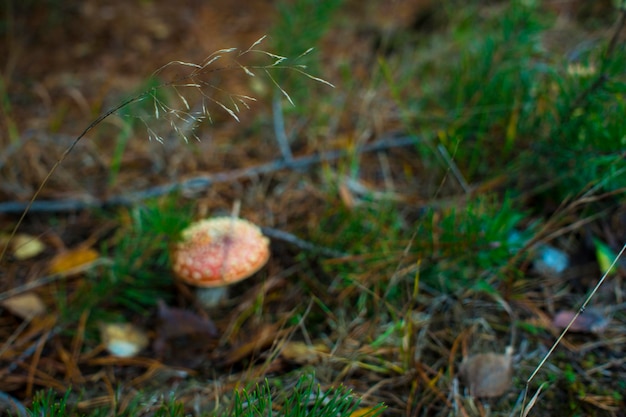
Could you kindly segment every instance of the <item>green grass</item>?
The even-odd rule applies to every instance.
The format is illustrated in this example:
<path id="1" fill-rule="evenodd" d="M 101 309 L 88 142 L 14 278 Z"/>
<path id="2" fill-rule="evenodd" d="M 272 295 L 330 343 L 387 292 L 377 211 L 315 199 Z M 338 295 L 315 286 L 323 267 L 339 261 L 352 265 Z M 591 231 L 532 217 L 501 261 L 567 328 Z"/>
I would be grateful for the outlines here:
<path id="1" fill-rule="evenodd" d="M 285 386 L 278 380 L 266 380 L 248 388 L 239 389 L 222 400 L 228 405 L 211 412 L 203 412 L 201 416 L 238 417 L 264 417 L 275 413 L 287 417 L 303 417 L 307 416 L 326 417 L 349 417 L 359 409 L 359 400 L 344 386 L 323 388 L 315 379 L 313 374 L 302 374 L 292 386 Z M 150 415 L 157 417 L 181 417 L 189 415 L 191 405 L 186 405 L 173 399 L 150 400 L 141 392 L 122 410 L 101 407 L 86 413 L 79 411 L 67 401 L 72 393 L 69 389 L 61 398 L 54 391 L 38 392 L 27 412 L 29 416 L 46 417 L 76 416 L 95 417 L 110 415 L 121 417 L 143 415 L 144 411 L 142 403 L 151 402 Z M 386 409 L 382 403 L 377 406 L 361 410 L 360 416 L 377 417 Z"/>
<path id="2" fill-rule="evenodd" d="M 29 417 L 65 417 L 69 416 L 92 417 L 110 416 L 113 415 L 117 417 L 129 417 L 141 415 L 145 412 L 142 402 L 153 402 L 146 399 L 142 393 L 138 393 L 132 401 L 122 410 L 100 407 L 88 412 L 80 412 L 75 404 L 70 402 L 70 397 L 76 397 L 71 389 L 66 391 L 64 395 L 60 396 L 52 390 L 39 392 L 34 398 L 30 407 L 26 410 Z M 151 415 L 157 417 L 181 417 L 185 415 L 184 405 L 173 400 L 169 400 L 161 399 L 151 406 Z"/>
<path id="3" fill-rule="evenodd" d="M 451 166 L 437 147 L 444 146 L 465 181 L 475 187 L 502 178 L 496 192 L 486 191 L 456 198 L 441 206 L 435 194 L 422 196 L 435 203 L 419 219 L 408 223 L 401 214 L 402 205 L 372 205 L 343 213 L 337 210 L 327 213 L 321 223 L 320 234 L 333 229 L 337 237 L 332 240 L 348 253 L 365 254 L 360 263 L 333 265 L 332 275 L 347 277 L 344 285 L 363 288 L 354 292 L 354 312 L 370 311 L 382 327 L 394 314 L 383 314 L 375 307 L 382 293 L 393 295 L 388 301 L 395 305 L 407 305 L 415 278 L 415 268 L 408 268 L 405 276 L 392 278 L 394 271 L 418 263 L 419 284 L 430 293 L 479 298 L 482 293 L 501 301 L 503 296 L 524 297 L 507 291 L 525 281 L 534 243 L 571 222 L 571 212 L 555 210 L 561 204 L 607 192 L 615 194 L 579 206 L 576 212 L 583 219 L 589 219 L 602 208 L 616 208 L 623 200 L 626 177 L 623 161 L 626 132 L 624 98 L 626 83 L 623 73 L 626 55 L 622 44 L 612 51 L 607 50 L 608 39 L 583 52 L 574 60 L 558 51 L 548 49 L 545 45 L 555 18 L 531 2 L 512 2 L 506 7 L 496 8 L 484 18 L 476 19 L 477 6 L 472 5 L 450 16 L 450 30 L 436 35 L 431 44 L 379 59 L 381 77 L 373 79 L 374 88 L 386 88 L 397 106 L 405 130 L 422 138 L 418 151 L 428 172 L 420 174 L 436 181 L 451 176 Z M 588 409 L 580 392 L 570 405 L 578 412 Z M 575 65 L 596 70 L 590 74 L 574 72 Z M 368 171 L 364 166 L 351 167 L 350 172 Z M 381 259 L 389 260 L 384 268 L 378 268 Z M 437 193 L 449 193 L 449 188 L 438 189 Z M 397 288 L 382 288 L 390 282 Z M 380 280 L 368 279 L 375 274 Z"/>
<path id="4" fill-rule="evenodd" d="M 292 388 L 284 387 L 277 387 L 273 388 L 268 380 L 250 390 L 244 389 L 235 393 L 231 410 L 222 416 L 227 417 L 261 417 L 270 415 L 278 409 L 280 414 L 287 417 L 301 417 L 310 416 L 329 417 L 333 416 L 348 417 L 357 410 L 359 403 L 345 387 L 333 388 L 325 390 L 316 382 L 313 375 L 306 375 L 301 376 Z M 363 415 L 374 417 L 384 411 L 384 406 L 380 404 Z"/>
<path id="5" fill-rule="evenodd" d="M 419 49 L 405 53 L 391 62 L 385 61 L 386 81 L 401 109 L 407 128 L 423 133 L 431 144 L 440 144 L 446 147 L 468 182 L 480 181 L 505 171 L 510 177 L 510 184 L 516 186 L 551 183 L 562 199 L 570 195 L 572 190 L 581 191 L 602 181 L 600 189 L 613 190 L 619 187 L 621 171 L 619 163 L 623 150 L 624 125 L 621 121 L 624 108 L 623 95 L 626 81 L 619 69 L 624 67 L 624 53 L 618 53 L 606 57 L 606 42 L 582 52 L 574 61 L 544 46 L 555 18 L 526 2 L 511 2 L 510 6 L 494 13 L 491 18 L 476 19 L 477 6 L 471 6 L 449 17 L 454 20 L 449 32 L 436 36 L 429 48 L 442 44 L 441 51 L 429 57 Z M 593 75 L 581 75 L 571 72 L 575 65 L 596 69 Z M 600 76 L 609 80 L 596 89 L 590 89 Z M 547 168 L 538 172 L 531 168 L 539 161 Z"/>
<path id="6" fill-rule="evenodd" d="M 54 391 L 50 390 L 48 391 L 41 391 L 35 396 L 31 405 L 27 411 L 30 417 L 42 416 L 49 417 L 62 417 L 70 415 L 73 413 L 72 408 L 68 403 L 68 399 L 71 392 L 69 390 L 60 398 Z"/>

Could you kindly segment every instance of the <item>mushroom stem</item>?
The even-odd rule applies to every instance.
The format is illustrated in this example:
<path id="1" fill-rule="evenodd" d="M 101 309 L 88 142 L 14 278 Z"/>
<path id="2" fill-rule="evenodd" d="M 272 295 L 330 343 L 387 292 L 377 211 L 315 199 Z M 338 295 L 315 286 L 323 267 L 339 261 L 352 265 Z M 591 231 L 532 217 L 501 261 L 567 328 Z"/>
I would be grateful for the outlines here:
<path id="1" fill-rule="evenodd" d="M 203 307 L 209 309 L 214 308 L 218 306 L 227 298 L 228 294 L 228 287 L 225 286 L 221 287 L 202 287 L 196 289 L 195 294 L 198 300 Z"/>
<path id="2" fill-rule="evenodd" d="M 201 304 L 208 308 L 218 306 L 227 294 L 225 287 L 249 277 L 265 265 L 270 255 L 269 239 L 265 237 L 259 227 L 245 220 L 234 217 L 219 217 L 202 220 L 191 225 L 181 232 L 182 238 L 173 249 L 172 256 L 172 263 L 173 271 L 177 278 L 191 285 L 204 288 L 196 292 L 197 297 Z M 238 204 L 235 204 L 235 211 L 238 211 Z"/>

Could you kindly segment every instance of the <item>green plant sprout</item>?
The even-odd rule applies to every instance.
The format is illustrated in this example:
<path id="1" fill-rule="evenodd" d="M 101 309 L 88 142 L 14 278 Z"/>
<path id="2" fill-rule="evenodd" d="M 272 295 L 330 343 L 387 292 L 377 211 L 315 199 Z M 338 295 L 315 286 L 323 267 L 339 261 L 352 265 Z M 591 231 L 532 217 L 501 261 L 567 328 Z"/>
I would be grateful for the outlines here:
<path id="1" fill-rule="evenodd" d="M 30 406 L 19 413 L 19 417 L 67 417 L 71 416 L 84 417 L 100 417 L 113 415 L 117 417 L 130 417 L 141 415 L 146 412 L 142 408 L 145 401 L 145 395 L 138 392 L 134 399 L 127 404 L 124 410 L 120 411 L 106 407 L 98 407 L 92 410 L 88 413 L 80 412 L 76 406 L 70 405 L 69 400 L 72 390 L 68 389 L 60 398 L 53 390 L 41 391 L 36 394 Z M 183 404 L 170 399 L 162 399 L 152 406 L 151 415 L 158 417 L 182 417 L 187 415 Z"/>

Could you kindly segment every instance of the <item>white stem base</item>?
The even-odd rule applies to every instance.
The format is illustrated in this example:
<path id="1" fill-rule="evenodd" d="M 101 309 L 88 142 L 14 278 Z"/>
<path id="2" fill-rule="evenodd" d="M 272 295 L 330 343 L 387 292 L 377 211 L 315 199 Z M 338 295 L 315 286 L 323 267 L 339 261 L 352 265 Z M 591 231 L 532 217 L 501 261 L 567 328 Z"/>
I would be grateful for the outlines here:
<path id="1" fill-rule="evenodd" d="M 214 308 L 218 306 L 226 299 L 228 295 L 228 288 L 224 286 L 222 287 L 200 288 L 196 289 L 196 296 L 201 305 L 205 308 L 209 309 Z"/>

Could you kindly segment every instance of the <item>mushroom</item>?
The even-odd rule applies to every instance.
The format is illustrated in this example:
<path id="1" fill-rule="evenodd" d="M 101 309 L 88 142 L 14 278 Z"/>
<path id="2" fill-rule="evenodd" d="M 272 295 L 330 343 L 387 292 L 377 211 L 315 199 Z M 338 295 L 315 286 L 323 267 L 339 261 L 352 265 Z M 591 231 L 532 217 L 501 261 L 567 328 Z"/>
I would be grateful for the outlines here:
<path id="1" fill-rule="evenodd" d="M 220 303 L 227 293 L 226 287 L 249 277 L 263 267 L 269 259 L 269 239 L 263 235 L 259 227 L 246 220 L 234 217 L 218 217 L 197 221 L 182 231 L 182 240 L 177 244 L 172 252 L 173 270 L 177 278 L 188 284 L 199 287 L 196 294 L 205 307 L 213 307 Z"/>

